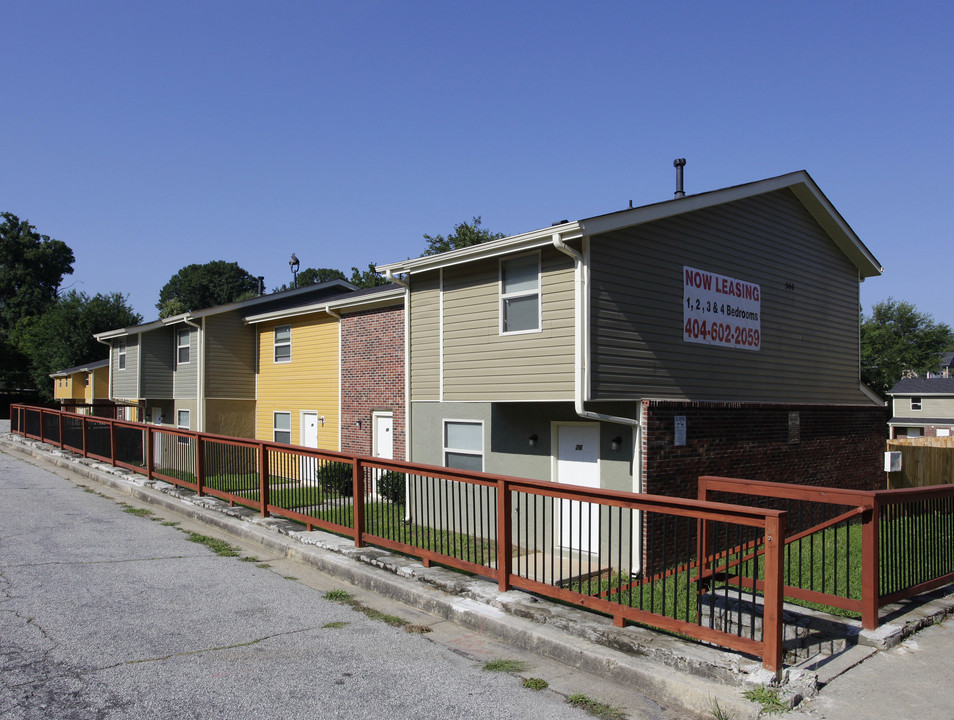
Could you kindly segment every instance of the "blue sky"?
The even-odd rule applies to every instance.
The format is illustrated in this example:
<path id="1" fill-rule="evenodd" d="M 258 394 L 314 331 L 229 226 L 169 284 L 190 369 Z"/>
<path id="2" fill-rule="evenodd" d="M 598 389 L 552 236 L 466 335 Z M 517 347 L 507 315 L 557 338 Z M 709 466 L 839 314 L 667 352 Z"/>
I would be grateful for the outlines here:
<path id="1" fill-rule="evenodd" d="M 512 234 L 673 197 L 675 157 L 686 157 L 686 192 L 695 193 L 806 169 L 885 268 L 885 274 L 862 284 L 863 308 L 890 296 L 906 300 L 954 327 L 949 188 L 954 146 L 952 90 L 954 3 L 822 2 L 395 2 L 201 1 L 125 2 L 8 0 L 2 12 L 5 39 L 0 48 L 0 83 L 5 101 L 0 123 L 4 168 L 0 181 L 0 210 L 11 212 L 74 248 L 75 272 L 64 284 L 89 293 L 121 291 L 146 321 L 155 318 L 159 290 L 180 267 L 212 260 L 235 261 L 274 288 L 290 280 L 288 257 L 295 251 L 304 266 L 349 268 L 416 257 L 424 248 L 423 234 L 444 234 L 477 214 L 491 230 Z"/>

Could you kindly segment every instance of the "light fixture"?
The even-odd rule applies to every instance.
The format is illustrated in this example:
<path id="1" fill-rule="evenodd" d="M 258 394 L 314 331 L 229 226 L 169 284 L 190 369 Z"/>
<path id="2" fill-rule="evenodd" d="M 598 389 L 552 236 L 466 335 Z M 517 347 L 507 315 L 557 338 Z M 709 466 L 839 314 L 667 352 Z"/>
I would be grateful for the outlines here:
<path id="1" fill-rule="evenodd" d="M 615 451 L 619 449 L 623 439 L 619 436 L 617 436 L 612 439 L 611 444 L 611 449 Z"/>
<path id="2" fill-rule="evenodd" d="M 536 434 L 531 434 L 528 439 L 528 443 L 530 447 L 535 447 L 537 443 L 538 439 L 538 435 Z"/>
<path id="3" fill-rule="evenodd" d="M 359 419 L 355 422 L 355 427 L 360 429 L 362 426 L 362 421 L 363 420 Z"/>
<path id="4" fill-rule="evenodd" d="M 289 263 L 290 268 L 293 275 L 293 287 L 297 287 L 297 277 L 298 271 L 300 267 L 300 263 L 295 253 L 292 253 Z"/>

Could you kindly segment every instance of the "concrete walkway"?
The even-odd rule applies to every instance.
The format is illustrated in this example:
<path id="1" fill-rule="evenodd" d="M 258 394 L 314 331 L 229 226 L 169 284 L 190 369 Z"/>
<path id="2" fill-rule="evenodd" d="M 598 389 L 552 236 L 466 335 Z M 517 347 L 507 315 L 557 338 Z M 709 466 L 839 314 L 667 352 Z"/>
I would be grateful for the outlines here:
<path id="1" fill-rule="evenodd" d="M 535 653 L 613 681 L 623 688 L 636 688 L 665 705 L 685 708 L 686 713 L 712 718 L 716 702 L 727 717 L 740 720 L 758 717 L 759 707 L 741 697 L 744 692 L 770 681 L 756 660 L 677 639 L 639 627 L 615 628 L 607 618 L 556 604 L 516 591 L 500 594 L 494 584 L 435 567 L 425 568 L 416 560 L 372 548 L 356 549 L 351 541 L 322 532 L 304 532 L 299 525 L 277 518 L 262 519 L 246 509 L 232 508 L 213 498 L 199 498 L 160 482 L 146 483 L 144 478 L 16 437 L 0 435 L 0 451 L 29 456 L 89 477 L 146 502 L 176 511 L 363 587 L 474 629 L 483 637 L 496 637 Z M 788 669 L 781 694 L 788 701 L 805 699 L 791 717 L 838 719 L 847 718 L 954 718 L 954 671 L 948 649 L 954 651 L 954 620 L 942 622 L 954 609 L 954 593 L 938 592 L 929 600 L 890 610 L 886 621 L 876 633 L 857 632 L 858 644 L 815 666 Z M 926 629 L 908 638 L 919 626 Z"/>

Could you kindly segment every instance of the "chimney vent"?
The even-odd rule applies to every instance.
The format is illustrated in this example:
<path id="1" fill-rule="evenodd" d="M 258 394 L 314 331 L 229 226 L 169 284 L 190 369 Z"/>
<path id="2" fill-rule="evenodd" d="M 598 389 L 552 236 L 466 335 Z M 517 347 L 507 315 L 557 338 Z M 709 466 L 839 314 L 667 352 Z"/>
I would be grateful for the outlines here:
<path id="1" fill-rule="evenodd" d="M 257 276 L 258 286 L 258 293 L 260 296 L 265 294 L 264 276 Z"/>
<path id="2" fill-rule="evenodd" d="M 676 190 L 674 196 L 676 199 L 685 197 L 685 194 L 683 186 L 683 169 L 686 164 L 686 160 L 684 158 L 674 159 L 673 165 L 676 169 Z"/>

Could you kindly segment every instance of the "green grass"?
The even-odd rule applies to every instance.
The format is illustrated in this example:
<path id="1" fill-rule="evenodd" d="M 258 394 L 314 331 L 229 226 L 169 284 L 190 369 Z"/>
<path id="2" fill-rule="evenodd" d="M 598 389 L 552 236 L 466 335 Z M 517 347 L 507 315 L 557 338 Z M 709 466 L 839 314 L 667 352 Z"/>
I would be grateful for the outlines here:
<path id="1" fill-rule="evenodd" d="M 226 557 L 233 557 L 239 555 L 239 551 L 228 543 L 222 540 L 193 532 L 188 532 L 188 540 L 195 543 L 202 544 L 206 546 L 218 555 Z"/>
<path id="2" fill-rule="evenodd" d="M 398 627 L 418 633 L 431 631 L 425 626 L 413 626 L 407 621 L 397 616 L 385 613 L 370 607 L 366 606 L 342 589 L 326 591 L 323 598 L 350 606 L 354 610 L 363 614 L 371 620 L 383 622 L 394 627 Z"/>
<path id="3" fill-rule="evenodd" d="M 743 697 L 761 706 L 761 713 L 768 715 L 786 713 L 790 711 L 790 707 L 781 696 L 778 689 L 769 687 L 763 685 L 743 692 Z"/>
<path id="4" fill-rule="evenodd" d="M 482 670 L 490 672 L 510 672 L 517 673 L 525 671 L 528 663 L 518 660 L 496 659 L 485 662 L 482 667 Z"/>
<path id="5" fill-rule="evenodd" d="M 526 678 L 523 682 L 523 687 L 531 690 L 538 691 L 545 689 L 549 686 L 548 682 L 540 678 Z"/>
<path id="6" fill-rule="evenodd" d="M 581 708 L 590 714 L 598 718 L 605 720 L 622 720 L 626 717 L 621 708 L 614 707 L 604 703 L 595 700 L 582 693 L 576 693 L 568 697 L 566 702 L 571 705 Z"/>

